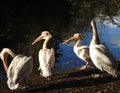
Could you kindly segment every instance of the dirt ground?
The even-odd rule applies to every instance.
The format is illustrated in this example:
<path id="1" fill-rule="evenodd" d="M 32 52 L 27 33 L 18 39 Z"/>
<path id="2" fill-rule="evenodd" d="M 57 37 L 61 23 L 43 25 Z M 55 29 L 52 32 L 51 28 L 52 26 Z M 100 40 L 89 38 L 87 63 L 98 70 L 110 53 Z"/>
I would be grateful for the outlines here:
<path id="1" fill-rule="evenodd" d="M 78 68 L 76 68 L 68 70 L 56 72 L 54 72 L 51 78 L 51 80 L 47 80 L 47 79 L 42 77 L 38 75 L 33 75 L 27 78 L 25 86 L 27 87 L 24 89 L 20 89 L 13 91 L 9 90 L 7 86 L 6 80 L 4 81 L 0 81 L 0 93 L 120 93 L 120 76 L 119 76 L 116 78 L 114 78 L 110 75 L 104 72 L 104 73 L 101 74 L 104 76 L 100 77 L 96 76 L 101 72 L 97 69 L 93 67 L 85 70 L 81 70 Z"/>

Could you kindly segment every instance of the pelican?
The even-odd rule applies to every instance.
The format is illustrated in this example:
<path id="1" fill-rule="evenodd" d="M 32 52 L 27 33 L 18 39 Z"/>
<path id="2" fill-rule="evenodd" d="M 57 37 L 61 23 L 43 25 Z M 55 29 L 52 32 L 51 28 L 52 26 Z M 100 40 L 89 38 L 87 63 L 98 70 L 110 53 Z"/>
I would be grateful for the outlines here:
<path id="1" fill-rule="evenodd" d="M 48 45 L 49 40 L 53 37 L 52 36 L 48 31 L 43 31 L 39 37 L 35 39 L 33 43 L 31 44 L 33 45 L 39 41 L 43 39 L 45 40 L 43 44 L 42 49 L 40 49 L 39 54 L 39 66 L 38 70 L 42 70 L 40 71 L 40 75 L 44 77 L 48 77 L 49 79 L 49 75 L 50 77 L 52 73 L 51 72 L 53 71 L 51 71 L 54 65 L 55 61 L 55 52 L 53 48 L 51 48 L 49 49 L 47 45 Z"/>
<path id="2" fill-rule="evenodd" d="M 100 42 L 100 41 L 97 30 L 95 21 L 93 20 L 92 19 L 91 24 L 93 35 L 92 39 L 90 43 L 90 56 L 95 66 L 102 71 L 105 71 L 114 77 L 117 77 L 117 73 L 116 75 L 117 71 L 117 62 L 115 58 L 111 52 L 105 44 Z"/>
<path id="3" fill-rule="evenodd" d="M 79 46 L 79 44 L 82 38 L 82 35 L 79 33 L 74 34 L 71 38 L 70 38 L 63 43 L 64 44 L 68 43 L 74 40 L 76 40 L 76 44 L 75 42 L 73 49 L 76 55 L 81 59 L 87 63 L 79 69 L 85 69 L 89 67 L 88 64 L 89 66 L 89 62 L 91 62 L 91 59 L 89 55 L 89 46 L 83 45 L 84 46 Z"/>
<path id="4" fill-rule="evenodd" d="M 33 66 L 33 60 L 31 56 L 29 57 L 21 55 L 16 55 L 8 48 L 3 48 L 3 49 L 0 54 L 0 58 L 2 59 L 5 71 L 7 74 L 7 79 L 8 77 L 7 82 L 7 84 L 11 91 L 12 90 L 18 89 L 18 88 L 20 84 L 23 80 L 24 79 L 31 74 Z M 8 60 L 8 55 L 10 55 L 13 59 L 9 66 L 8 67 L 8 62 L 7 58 Z"/>

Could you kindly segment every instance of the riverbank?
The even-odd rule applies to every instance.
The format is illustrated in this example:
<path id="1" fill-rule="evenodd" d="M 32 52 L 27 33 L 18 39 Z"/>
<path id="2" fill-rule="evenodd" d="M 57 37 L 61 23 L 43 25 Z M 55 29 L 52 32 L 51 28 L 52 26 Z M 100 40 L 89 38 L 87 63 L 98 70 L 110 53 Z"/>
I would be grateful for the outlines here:
<path id="1" fill-rule="evenodd" d="M 46 79 L 38 75 L 33 75 L 27 78 L 26 83 L 26 87 L 25 89 L 21 89 L 14 91 L 10 91 L 7 86 L 6 81 L 0 81 L 0 93 L 120 93 L 120 76 L 116 78 L 114 78 L 110 75 L 104 72 L 103 75 L 104 76 L 100 78 L 98 77 L 92 77 L 94 76 L 99 73 L 100 73 L 100 71 L 94 67 L 83 70 L 78 69 L 80 68 L 76 68 L 68 70 L 56 72 L 53 73 L 53 75 L 49 81 Z"/>

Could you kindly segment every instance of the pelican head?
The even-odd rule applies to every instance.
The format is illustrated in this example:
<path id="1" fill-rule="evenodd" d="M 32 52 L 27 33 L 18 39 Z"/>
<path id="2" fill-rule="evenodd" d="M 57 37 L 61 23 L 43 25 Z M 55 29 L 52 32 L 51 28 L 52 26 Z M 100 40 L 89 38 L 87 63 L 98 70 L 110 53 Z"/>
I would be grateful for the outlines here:
<path id="1" fill-rule="evenodd" d="M 13 57 L 14 59 L 15 55 L 11 50 L 7 48 L 3 48 L 3 49 L 0 54 L 0 57 L 4 63 L 5 60 L 7 60 L 8 55 L 11 55 L 12 59 Z"/>
<path id="2" fill-rule="evenodd" d="M 81 33 L 77 33 L 75 34 L 70 38 L 66 40 L 63 44 L 69 43 L 70 42 L 74 40 L 82 40 L 82 36 Z"/>
<path id="3" fill-rule="evenodd" d="M 52 38 L 52 35 L 47 31 L 43 31 L 39 37 L 35 39 L 35 41 L 31 44 L 33 45 L 39 41 L 43 39 L 48 39 Z"/>
<path id="4" fill-rule="evenodd" d="M 5 53 L 2 51 L 1 50 L 0 56 L 0 60 L 1 58 L 2 62 L 4 62 L 6 57 Z"/>

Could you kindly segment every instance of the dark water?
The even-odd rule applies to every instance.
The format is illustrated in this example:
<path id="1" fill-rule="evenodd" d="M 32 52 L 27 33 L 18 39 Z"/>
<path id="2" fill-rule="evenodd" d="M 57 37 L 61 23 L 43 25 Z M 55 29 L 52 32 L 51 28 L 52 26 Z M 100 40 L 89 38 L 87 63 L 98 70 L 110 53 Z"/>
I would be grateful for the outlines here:
<path id="1" fill-rule="evenodd" d="M 83 37 L 83 39 L 80 45 L 89 45 L 90 42 L 92 37 L 90 22 L 91 19 L 95 18 L 95 11 L 91 10 L 90 6 L 87 6 L 83 4 L 85 7 L 81 8 L 81 12 L 80 10 L 75 1 L 74 3 L 75 5 L 72 4 L 64 0 L 60 0 L 62 1 L 58 1 L 54 2 L 52 1 L 37 3 L 39 2 L 20 2 L 16 2 L 2 3 L 0 9 L 1 13 L 0 18 L 0 50 L 3 50 L 1 49 L 7 47 L 11 49 L 12 49 L 15 54 L 19 54 L 19 53 L 30 56 L 32 55 L 34 59 L 34 67 L 33 74 L 38 73 L 37 68 L 38 70 L 38 52 L 42 46 L 43 42 L 39 42 L 39 43 L 33 46 L 31 46 L 31 44 L 35 38 L 36 38 L 40 35 L 42 31 L 46 30 L 50 32 L 53 36 L 53 40 L 55 45 L 56 53 L 56 62 L 54 68 L 55 72 L 57 70 L 64 70 L 82 66 L 85 63 L 74 54 L 73 49 L 74 41 L 69 44 L 63 45 L 62 42 L 77 32 L 81 33 Z M 120 57 L 119 52 L 120 54 L 120 41 L 119 43 L 120 37 L 120 27 L 119 29 L 118 25 L 120 22 L 120 18 L 117 14 L 118 21 L 117 19 L 117 26 L 109 23 L 104 20 L 106 22 L 98 23 L 97 25 L 98 31 L 99 29 L 99 34 L 101 41 L 105 42 L 118 60 Z M 1 61 L 0 66 L 1 66 L 0 73 L 0 79 L 1 79 L 5 78 L 6 74 L 4 72 L 2 61 L 0 60 Z"/>

